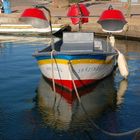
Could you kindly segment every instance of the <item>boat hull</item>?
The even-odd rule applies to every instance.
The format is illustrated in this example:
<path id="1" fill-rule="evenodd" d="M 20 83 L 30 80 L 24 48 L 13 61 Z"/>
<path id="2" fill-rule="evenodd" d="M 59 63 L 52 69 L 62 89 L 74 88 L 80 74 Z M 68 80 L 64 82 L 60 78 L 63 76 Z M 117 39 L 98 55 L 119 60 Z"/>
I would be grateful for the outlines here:
<path id="1" fill-rule="evenodd" d="M 58 54 L 51 58 L 51 56 L 36 56 L 37 61 L 40 69 L 43 75 L 49 79 L 53 81 L 57 84 L 66 88 L 70 90 L 74 90 L 74 86 L 76 86 L 76 88 L 80 88 L 83 86 L 90 85 L 88 84 L 94 83 L 99 80 L 102 79 L 107 76 L 111 73 L 114 67 L 115 63 L 115 55 L 99 54 L 93 54 L 87 55 L 89 54 L 71 55 Z"/>

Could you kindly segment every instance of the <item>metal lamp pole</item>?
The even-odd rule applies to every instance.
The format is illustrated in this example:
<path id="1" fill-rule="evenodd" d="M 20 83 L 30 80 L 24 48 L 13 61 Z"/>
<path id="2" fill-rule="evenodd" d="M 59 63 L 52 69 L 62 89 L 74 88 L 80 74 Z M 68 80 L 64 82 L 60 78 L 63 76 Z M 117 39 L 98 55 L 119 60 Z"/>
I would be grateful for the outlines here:
<path id="1" fill-rule="evenodd" d="M 128 3 L 127 13 L 127 17 L 131 17 L 131 0 L 128 0 L 127 4 Z"/>
<path id="2" fill-rule="evenodd" d="M 44 6 L 40 5 L 36 5 L 36 8 L 40 8 L 44 9 L 48 12 L 49 20 L 48 18 L 49 22 L 49 23 L 51 31 L 51 44 L 52 50 L 55 50 L 54 45 L 54 40 L 52 36 L 53 35 L 52 28 L 51 15 L 51 13 L 49 9 Z"/>

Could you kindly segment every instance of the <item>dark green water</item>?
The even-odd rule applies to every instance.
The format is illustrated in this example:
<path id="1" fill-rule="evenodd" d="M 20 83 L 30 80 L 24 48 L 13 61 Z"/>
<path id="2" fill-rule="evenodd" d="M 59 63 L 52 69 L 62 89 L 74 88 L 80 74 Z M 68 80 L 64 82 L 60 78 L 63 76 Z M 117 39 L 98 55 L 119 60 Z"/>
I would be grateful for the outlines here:
<path id="1" fill-rule="evenodd" d="M 121 40 L 123 41 L 117 41 L 117 46 L 125 55 L 127 59 L 130 72 L 130 75 L 127 82 L 121 79 L 124 79 L 120 76 L 119 71 L 116 71 L 114 75 L 107 78 L 98 83 L 96 86 L 89 87 L 89 90 L 82 90 L 83 97 L 81 95 L 82 107 L 76 98 L 72 101 L 66 97 L 64 98 L 58 93 L 53 93 L 51 87 L 41 75 L 41 74 L 35 60 L 32 56 L 33 52 L 37 49 L 43 49 L 47 44 L 43 41 L 20 43 L 22 42 L 7 42 L 1 43 L 0 50 L 0 140 L 87 140 L 140 140 L 140 131 L 136 133 L 132 133 L 129 131 L 140 127 L 140 55 L 140 42 Z M 129 133 L 122 133 L 127 132 Z"/>

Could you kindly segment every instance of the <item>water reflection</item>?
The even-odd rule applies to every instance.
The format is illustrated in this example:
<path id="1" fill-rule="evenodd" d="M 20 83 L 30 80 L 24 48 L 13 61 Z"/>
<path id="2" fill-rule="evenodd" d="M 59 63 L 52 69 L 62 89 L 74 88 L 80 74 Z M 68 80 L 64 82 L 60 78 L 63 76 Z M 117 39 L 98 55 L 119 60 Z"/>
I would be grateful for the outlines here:
<path id="1" fill-rule="evenodd" d="M 52 90 L 52 83 L 43 77 L 42 76 L 37 90 L 37 102 L 36 107 L 38 108 L 44 123 L 56 129 L 61 130 L 75 129 L 80 127 L 84 127 L 86 129 L 90 128 L 89 127 L 87 121 L 89 118 L 94 119 L 98 118 L 103 112 L 109 108 L 115 108 L 116 104 L 120 104 L 124 100 L 122 100 L 127 87 L 126 85 L 127 85 L 126 81 L 122 81 L 122 83 L 119 89 L 118 96 L 114 85 L 114 77 L 110 76 L 95 85 L 91 85 L 85 88 L 79 89 L 78 91 L 81 97 L 82 107 L 80 104 L 77 99 L 74 91 L 72 92 L 71 93 L 62 87 L 56 86 L 56 92 L 55 94 Z"/>
<path id="2" fill-rule="evenodd" d="M 140 62 L 139 64 L 140 60 L 140 41 L 123 40 L 122 40 L 116 40 L 116 44 L 118 49 L 125 55 L 127 62 L 128 60 L 129 73 L 130 71 L 129 79 L 127 80 L 131 81 L 129 83 L 132 81 L 134 80 L 132 79 L 139 79 L 138 76 L 139 78 Z M 117 78 L 119 78 L 118 74 L 116 77 Z M 136 85 L 138 84 L 133 83 Z M 137 89 L 139 88 L 134 88 Z"/>
<path id="3" fill-rule="evenodd" d="M 116 40 L 117 49 L 118 48 L 122 50 L 120 51 L 127 52 L 140 52 L 140 46 L 139 48 L 140 42 L 138 41 L 124 40 Z"/>
<path id="4" fill-rule="evenodd" d="M 123 137 L 110 137 L 93 128 L 89 123 L 87 116 L 80 105 L 75 96 L 62 88 L 57 87 L 57 93 L 53 93 L 51 87 L 51 83 L 48 84 L 42 77 L 39 85 L 37 94 L 38 98 L 35 105 L 31 102 L 27 102 L 35 96 L 34 91 L 39 79 L 40 73 L 34 59 L 31 55 L 35 50 L 44 48 L 45 42 L 40 42 L 27 44 L 13 43 L 2 43 L 0 47 L 0 82 L 1 80 L 0 89 L 0 111 L 1 115 L 0 120 L 0 139 L 20 139 L 18 140 L 27 139 L 36 139 L 40 140 L 49 139 L 55 140 L 66 139 L 70 140 L 75 139 L 86 140 L 84 139 L 109 140 L 140 140 L 140 130 L 135 135 L 131 135 Z M 81 95 L 81 99 L 86 111 L 89 115 L 90 120 L 94 122 L 104 130 L 111 132 L 125 132 L 140 127 L 140 85 L 140 43 L 131 41 L 121 41 L 120 50 L 122 49 L 126 55 L 130 69 L 130 75 L 127 81 L 121 81 L 122 77 L 119 77 L 119 72 L 116 72 L 115 80 L 111 77 L 102 81 L 93 87 L 91 86 L 86 89 L 83 89 L 79 91 Z M 53 130 L 64 130 L 67 132 L 61 131 L 60 133 Z M 124 43 L 127 43 L 128 48 L 126 48 Z M 119 107 L 115 108 L 119 105 Z"/>
<path id="5" fill-rule="evenodd" d="M 128 81 L 125 79 L 123 79 L 120 83 L 118 88 L 117 95 L 117 105 L 121 105 L 124 101 L 124 97 L 127 89 L 128 87 Z"/>
<path id="6" fill-rule="evenodd" d="M 47 39 L 44 35 L 44 37 L 37 36 L 31 37 L 33 36 L 13 36 L 5 35 L 7 36 L 3 35 L 0 35 L 0 42 L 3 43 L 9 42 L 20 43 L 20 44 L 23 43 L 27 42 L 25 43 L 38 42 L 44 42 L 45 43 L 50 42 L 50 37 L 47 37 Z"/>
<path id="7" fill-rule="evenodd" d="M 140 42 L 138 41 L 124 40 L 116 40 L 116 44 L 118 49 L 125 54 L 126 54 L 126 55 L 129 60 L 133 60 L 140 59 L 140 54 L 139 56 L 140 50 Z"/>

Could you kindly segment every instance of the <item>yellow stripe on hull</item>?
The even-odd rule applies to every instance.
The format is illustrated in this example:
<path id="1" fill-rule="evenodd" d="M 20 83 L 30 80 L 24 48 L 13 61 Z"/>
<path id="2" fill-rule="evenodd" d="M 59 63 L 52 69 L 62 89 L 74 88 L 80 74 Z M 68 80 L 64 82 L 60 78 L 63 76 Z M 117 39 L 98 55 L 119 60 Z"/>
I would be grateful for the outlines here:
<path id="1" fill-rule="evenodd" d="M 73 64 L 108 64 L 112 63 L 112 60 L 108 60 L 107 62 L 107 60 L 103 60 L 89 59 L 80 59 L 78 60 L 72 60 L 70 61 L 72 65 Z M 38 63 L 39 65 L 43 65 L 52 63 L 53 61 L 53 63 L 62 64 L 68 64 L 69 60 L 59 59 L 48 59 L 44 60 L 39 60 Z"/>

